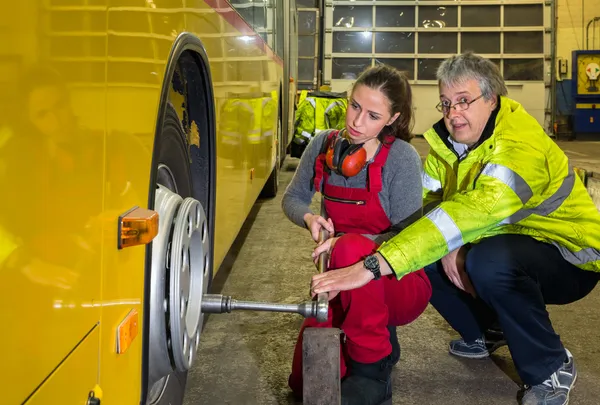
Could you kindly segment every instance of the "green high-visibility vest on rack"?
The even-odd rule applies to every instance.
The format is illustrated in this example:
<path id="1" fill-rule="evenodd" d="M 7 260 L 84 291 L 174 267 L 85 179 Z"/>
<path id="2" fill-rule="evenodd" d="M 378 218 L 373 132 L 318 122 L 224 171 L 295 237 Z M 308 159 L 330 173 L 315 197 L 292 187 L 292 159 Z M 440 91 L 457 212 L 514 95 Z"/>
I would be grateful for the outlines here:
<path id="1" fill-rule="evenodd" d="M 300 157 L 305 148 L 315 135 L 326 129 L 344 129 L 346 113 L 348 102 L 346 93 L 338 93 L 319 91 L 308 94 L 302 95 L 296 112 L 295 132 L 293 142 L 295 144 L 292 150 L 292 157 Z"/>

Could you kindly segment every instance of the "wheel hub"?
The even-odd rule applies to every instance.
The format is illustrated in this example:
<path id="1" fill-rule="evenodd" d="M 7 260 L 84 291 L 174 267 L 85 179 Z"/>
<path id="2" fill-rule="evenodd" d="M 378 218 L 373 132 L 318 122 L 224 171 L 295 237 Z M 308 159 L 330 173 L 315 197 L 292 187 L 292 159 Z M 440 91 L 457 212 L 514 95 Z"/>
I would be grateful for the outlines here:
<path id="1" fill-rule="evenodd" d="M 170 260 L 170 302 L 169 309 L 172 353 L 177 370 L 183 371 L 188 370 L 193 362 L 202 327 L 203 315 L 201 311 L 202 294 L 206 292 L 207 280 L 206 281 L 209 248 L 207 234 L 207 220 L 203 209 L 199 201 L 187 197 L 180 206 L 174 224 Z"/>
<path id="2" fill-rule="evenodd" d="M 200 202 L 192 198 L 183 198 L 173 191 L 158 184 L 155 200 L 155 209 L 159 215 L 159 233 L 152 243 L 151 293 L 150 318 L 150 382 L 155 383 L 175 370 L 187 371 L 192 365 L 200 338 L 203 320 L 201 305 L 202 296 L 206 291 L 211 275 L 209 269 L 210 238 L 208 232 L 208 222 L 203 208 Z"/>

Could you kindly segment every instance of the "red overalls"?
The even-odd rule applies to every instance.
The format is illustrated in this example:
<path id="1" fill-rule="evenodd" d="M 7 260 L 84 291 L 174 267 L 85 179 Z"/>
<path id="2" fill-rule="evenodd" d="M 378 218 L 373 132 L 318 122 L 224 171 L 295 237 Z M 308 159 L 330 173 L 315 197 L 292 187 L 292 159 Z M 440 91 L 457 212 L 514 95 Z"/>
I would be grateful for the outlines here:
<path id="1" fill-rule="evenodd" d="M 302 396 L 302 335 L 305 327 L 334 327 L 342 329 L 346 337 L 345 342 L 342 346 L 341 365 L 341 377 L 346 374 L 345 355 L 360 363 L 375 363 L 391 353 L 388 325 L 400 326 L 408 324 L 417 318 L 427 307 L 431 294 L 431 288 L 428 278 L 422 270 L 408 274 L 399 281 L 392 275 L 373 280 L 361 288 L 342 292 L 330 302 L 328 322 L 319 323 L 313 318 L 306 319 L 301 328 L 296 344 L 289 383 L 290 387 L 298 396 Z M 336 232 L 345 233 L 337 241 L 331 252 L 329 266 L 330 270 L 350 266 L 376 251 L 378 244 L 360 234 L 380 234 L 389 230 L 391 223 L 380 203 L 378 194 L 382 188 L 382 169 L 386 161 L 391 144 L 383 144 L 375 159 L 368 167 L 367 189 L 352 189 L 328 184 L 329 173 L 325 168 L 324 153 L 316 159 L 314 184 L 317 191 L 320 187 L 321 179 L 324 178 L 322 191 L 327 215 L 332 219 Z"/>

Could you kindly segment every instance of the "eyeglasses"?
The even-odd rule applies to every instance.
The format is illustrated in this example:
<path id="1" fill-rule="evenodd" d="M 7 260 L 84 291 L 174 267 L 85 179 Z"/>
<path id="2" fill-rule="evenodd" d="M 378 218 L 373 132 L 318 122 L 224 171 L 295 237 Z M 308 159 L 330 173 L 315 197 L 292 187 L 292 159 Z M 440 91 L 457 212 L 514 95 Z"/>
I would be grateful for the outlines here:
<path id="1" fill-rule="evenodd" d="M 453 104 L 444 104 L 444 102 L 440 102 L 436 107 L 437 110 L 445 114 L 448 114 L 451 108 L 453 108 L 457 111 L 464 111 L 468 110 L 469 106 L 474 102 L 481 98 L 483 95 L 482 93 L 481 95 L 477 97 L 470 101 L 464 101 Z"/>

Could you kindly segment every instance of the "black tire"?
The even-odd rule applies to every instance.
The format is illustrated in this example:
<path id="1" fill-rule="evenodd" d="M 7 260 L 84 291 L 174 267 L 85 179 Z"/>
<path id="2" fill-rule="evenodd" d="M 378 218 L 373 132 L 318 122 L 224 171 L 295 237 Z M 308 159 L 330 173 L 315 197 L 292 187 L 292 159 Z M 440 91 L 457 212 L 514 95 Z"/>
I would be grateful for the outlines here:
<path id="1" fill-rule="evenodd" d="M 260 198 L 273 198 L 277 195 L 278 189 L 279 175 L 280 167 L 282 163 L 281 154 L 281 148 L 278 148 L 277 155 L 275 161 L 275 165 L 260 194 Z M 278 119 L 277 135 L 279 140 L 281 139 L 282 128 L 281 123 L 281 119 Z M 282 145 L 278 142 L 278 146 Z"/>
<path id="2" fill-rule="evenodd" d="M 215 193 L 216 171 L 214 159 L 216 155 L 215 118 L 212 83 L 207 55 L 202 43 L 193 34 L 182 34 L 177 39 L 172 50 L 167 67 L 162 92 L 154 146 L 148 207 L 154 209 L 155 191 L 158 184 L 178 193 L 182 198 L 191 197 L 199 201 L 204 209 L 207 218 L 209 231 L 209 266 L 212 270 L 214 250 Z M 163 370 L 151 377 L 150 362 L 150 322 L 144 322 L 144 337 L 142 387 L 142 395 L 141 404 L 152 405 L 182 405 L 184 401 L 188 372 L 174 371 L 153 385 L 151 379 L 161 378 L 169 367 L 163 363 Z M 151 297 L 152 249 L 148 248 L 146 254 L 146 274 L 145 297 Z M 185 98 L 180 117 L 170 100 L 171 94 L 182 94 Z M 192 138 L 188 139 L 187 132 L 194 124 L 200 139 Z M 145 299 L 144 310 L 147 315 L 151 313 L 151 299 Z M 170 333 L 169 317 L 166 313 L 166 336 Z M 209 291 L 213 277 L 209 276 L 205 283 Z M 174 368 L 173 352 L 169 362 Z M 164 280 L 170 280 L 168 269 Z M 170 290 L 168 284 L 165 292 Z"/>
<path id="3" fill-rule="evenodd" d="M 185 198 L 192 196 L 192 189 L 187 141 L 178 116 L 172 105 L 167 104 L 163 126 L 160 136 L 156 182 Z M 159 387 L 148 387 L 156 392 L 149 394 L 147 405 L 174 405 L 183 403 L 187 377 L 187 372 L 173 371 L 164 381 L 159 382 Z M 162 165 L 169 168 L 175 183 L 171 184 L 170 175 L 166 176 L 164 171 L 158 169 Z"/>
<path id="4" fill-rule="evenodd" d="M 186 384 L 187 380 L 187 372 L 174 372 L 166 377 L 166 383 L 159 388 L 163 389 L 157 393 L 159 399 L 152 402 L 152 395 L 149 395 L 147 405 L 178 405 L 183 404 Z"/>
<path id="5" fill-rule="evenodd" d="M 176 189 L 172 189 L 172 185 L 168 184 L 167 179 L 163 176 L 163 172 L 157 169 L 157 184 L 160 184 L 176 192 L 183 197 L 192 197 L 192 191 L 188 147 L 186 137 L 174 107 L 169 104 L 166 109 L 163 129 L 161 135 L 158 164 L 167 166 L 170 170 L 176 183 Z"/>
<path id="6" fill-rule="evenodd" d="M 280 169 L 279 166 L 279 162 L 277 162 L 271 173 L 261 192 L 260 197 L 263 198 L 273 198 L 277 195 L 278 189 L 279 173 Z"/>
<path id="7" fill-rule="evenodd" d="M 287 154 L 287 146 L 289 134 L 289 128 L 287 128 L 287 133 L 284 133 L 283 128 L 284 128 L 283 123 L 282 114 L 283 110 L 282 97 L 283 92 L 282 87 L 280 83 L 279 97 L 278 116 L 278 122 L 280 134 L 279 139 L 279 166 L 283 167 Z"/>

